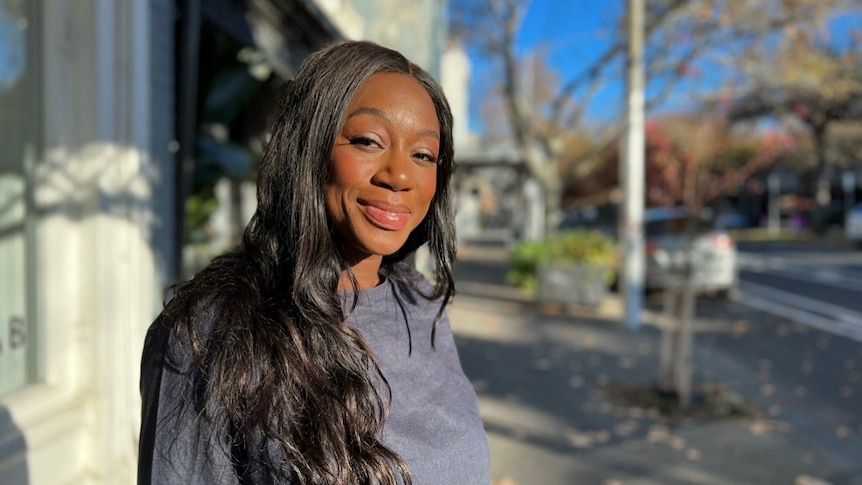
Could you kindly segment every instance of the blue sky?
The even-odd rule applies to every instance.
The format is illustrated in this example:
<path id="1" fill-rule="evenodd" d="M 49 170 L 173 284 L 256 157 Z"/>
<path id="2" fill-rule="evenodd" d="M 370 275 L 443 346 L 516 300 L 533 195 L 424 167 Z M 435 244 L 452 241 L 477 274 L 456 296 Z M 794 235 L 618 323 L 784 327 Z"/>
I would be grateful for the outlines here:
<path id="1" fill-rule="evenodd" d="M 533 0 L 523 22 L 519 40 L 521 48 L 533 48 L 543 41 L 548 41 L 554 53 L 551 60 L 555 64 L 562 67 L 571 67 L 576 64 L 591 61 L 601 47 L 606 46 L 609 38 L 609 30 L 613 28 L 623 6 L 621 0 L 602 1 L 586 0 L 575 2 L 564 0 Z"/>
<path id="2" fill-rule="evenodd" d="M 26 32 L 23 28 L 26 24 L 20 24 L 8 16 L 0 4 L 0 90 L 7 86 L 12 85 L 23 73 L 26 67 Z"/>
<path id="3" fill-rule="evenodd" d="M 519 42 L 521 52 L 534 49 L 544 42 L 549 52 L 549 62 L 561 75 L 561 83 L 579 73 L 607 49 L 613 37 L 612 30 L 617 28 L 618 19 L 625 6 L 625 0 L 533 0 L 523 22 Z M 603 110 L 602 106 L 609 107 L 614 106 L 621 101 L 624 94 L 623 83 L 610 85 L 598 95 L 591 117 L 602 118 L 603 114 L 595 110 Z"/>
<path id="4" fill-rule="evenodd" d="M 561 81 L 570 78 L 595 59 L 607 47 L 611 37 L 610 33 L 624 4 L 624 0 L 532 0 L 522 24 L 518 38 L 519 54 L 533 50 L 544 42 L 548 52 L 548 59 L 553 69 L 560 73 Z M 471 130 L 480 131 L 482 126 L 481 111 L 482 94 L 486 88 L 486 81 L 496 75 L 491 69 L 486 60 L 472 52 L 473 68 L 473 77 L 471 89 Z M 622 85 L 612 87 L 600 95 L 599 103 L 615 103 L 622 97 Z"/>
<path id="5" fill-rule="evenodd" d="M 621 13 L 625 7 L 626 0 L 531 0 L 517 41 L 521 53 L 534 49 L 544 41 L 548 49 L 550 66 L 560 73 L 561 82 L 571 78 L 594 60 L 607 48 Z M 483 94 L 499 75 L 490 68 L 488 62 L 472 52 L 473 76 L 471 83 L 471 130 L 478 132 L 482 129 L 481 103 Z M 624 96 L 624 79 L 621 72 L 619 82 L 609 84 L 594 100 L 587 112 L 588 119 L 599 121 L 609 121 L 615 118 Z M 665 104 L 665 109 L 673 110 L 685 106 L 691 92 L 708 87 L 715 87 L 722 82 L 722 76 L 701 61 L 701 74 L 689 77 L 680 83 L 675 95 Z M 862 23 L 862 9 L 854 15 L 835 20 L 829 23 L 831 40 L 835 45 L 846 45 L 851 27 L 859 28 Z"/>

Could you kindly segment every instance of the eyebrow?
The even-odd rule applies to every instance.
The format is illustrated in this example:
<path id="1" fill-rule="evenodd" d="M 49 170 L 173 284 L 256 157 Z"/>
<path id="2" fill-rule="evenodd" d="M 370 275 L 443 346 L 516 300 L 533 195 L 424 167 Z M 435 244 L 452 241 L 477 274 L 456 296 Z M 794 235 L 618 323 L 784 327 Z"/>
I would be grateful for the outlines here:
<path id="1" fill-rule="evenodd" d="M 391 124 L 393 120 L 383 111 L 373 107 L 361 107 L 348 114 L 347 119 L 348 119 L 361 114 L 368 114 L 382 119 Z M 417 132 L 420 136 L 425 136 L 433 138 L 439 141 L 439 135 L 437 131 L 433 130 L 421 130 Z"/>

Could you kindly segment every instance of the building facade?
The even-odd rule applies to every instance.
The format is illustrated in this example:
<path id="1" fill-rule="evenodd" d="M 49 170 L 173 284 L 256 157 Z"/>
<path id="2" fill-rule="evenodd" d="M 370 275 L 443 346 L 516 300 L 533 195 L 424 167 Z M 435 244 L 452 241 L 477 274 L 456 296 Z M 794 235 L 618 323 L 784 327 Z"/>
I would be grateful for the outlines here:
<path id="1" fill-rule="evenodd" d="M 290 76 L 307 53 L 333 40 L 361 31 L 360 16 L 337 0 L 248 1 L 222 0 L 1 0 L 0 11 L 0 279 L 0 484 L 134 484 L 140 415 L 139 366 L 145 332 L 161 307 L 166 288 L 175 281 L 178 266 L 178 214 L 182 214 L 183 156 L 195 158 L 194 139 L 182 134 L 199 129 L 195 112 L 182 108 L 200 86 L 202 74 L 188 64 L 208 48 L 200 43 L 202 28 L 212 28 L 261 54 L 267 67 L 280 76 Z"/>
<path id="2" fill-rule="evenodd" d="M 145 332 L 161 308 L 168 287 L 182 276 L 189 200 L 202 162 L 210 161 L 223 172 L 214 192 L 236 193 L 223 177 L 233 178 L 244 194 L 253 175 L 236 169 L 249 156 L 229 157 L 238 146 L 252 155 L 266 137 L 268 112 L 281 81 L 292 76 L 308 53 L 334 40 L 366 38 L 399 49 L 443 82 L 457 114 L 467 112 L 455 90 L 466 92 L 465 57 L 456 53 L 445 57 L 445 0 L 391 2 L 381 11 L 380 0 L 0 0 L 0 441 L 0 483 L 14 485 L 135 484 L 140 416 L 139 365 Z M 236 83 L 213 87 L 213 72 L 235 74 Z M 239 99 L 231 87 L 243 86 L 241 106 L 217 103 L 218 99 Z"/>

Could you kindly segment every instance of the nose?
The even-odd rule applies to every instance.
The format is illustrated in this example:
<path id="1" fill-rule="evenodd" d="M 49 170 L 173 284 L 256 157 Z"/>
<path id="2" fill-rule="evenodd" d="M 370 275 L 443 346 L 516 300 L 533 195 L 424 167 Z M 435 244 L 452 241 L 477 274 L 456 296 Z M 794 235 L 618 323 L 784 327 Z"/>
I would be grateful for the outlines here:
<path id="1" fill-rule="evenodd" d="M 372 180 L 374 184 L 385 187 L 393 191 L 403 191 L 412 189 L 414 185 L 414 176 L 415 162 L 411 159 L 410 154 L 400 150 L 390 150 L 385 156 L 381 157 L 381 163 Z"/>

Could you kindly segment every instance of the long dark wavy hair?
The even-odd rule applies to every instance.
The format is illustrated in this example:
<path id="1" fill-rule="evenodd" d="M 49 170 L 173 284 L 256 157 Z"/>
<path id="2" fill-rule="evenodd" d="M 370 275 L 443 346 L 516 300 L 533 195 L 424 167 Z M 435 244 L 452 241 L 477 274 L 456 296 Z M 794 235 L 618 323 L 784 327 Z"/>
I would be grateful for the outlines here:
<path id="1" fill-rule="evenodd" d="M 421 84 L 433 100 L 441 132 L 437 188 L 428 214 L 397 253 L 384 257 L 381 272 L 386 278 L 415 287 L 403 260 L 427 241 L 436 264 L 433 292 L 423 297 L 442 300 L 441 312 L 454 294 L 452 266 L 456 250 L 449 181 L 453 168 L 452 114 L 442 91 L 432 77 L 396 51 L 368 42 L 340 42 L 311 55 L 303 64 L 294 80 L 286 83 L 272 118 L 272 133 L 259 170 L 257 193 L 258 206 L 237 249 L 215 259 L 192 279 L 175 287 L 175 297 L 166 305 L 165 314 L 173 320 L 175 336 L 190 347 L 201 382 L 195 405 L 216 430 L 226 430 L 231 441 L 225 445 L 233 450 L 276 445 L 283 460 L 272 465 L 275 476 L 291 477 L 305 484 L 412 483 L 406 463 L 379 440 L 391 399 L 389 388 L 370 349 L 358 333 L 348 325 L 337 287 L 342 271 L 348 271 L 356 291 L 356 279 L 337 250 L 325 209 L 323 187 L 330 174 L 330 157 L 336 134 L 340 131 L 348 105 L 360 85 L 373 74 L 383 72 L 407 74 Z M 212 328 L 206 336 L 199 329 Z"/>

